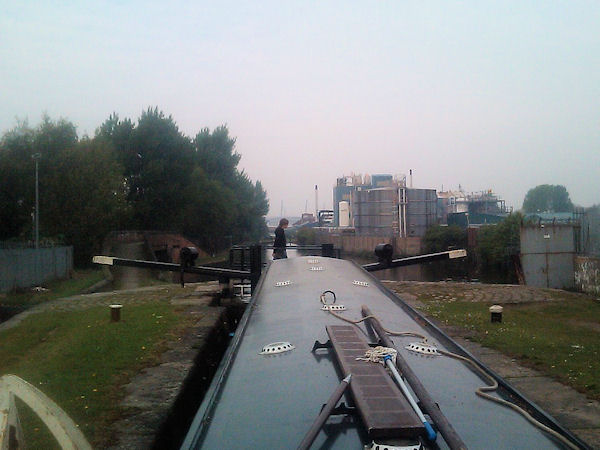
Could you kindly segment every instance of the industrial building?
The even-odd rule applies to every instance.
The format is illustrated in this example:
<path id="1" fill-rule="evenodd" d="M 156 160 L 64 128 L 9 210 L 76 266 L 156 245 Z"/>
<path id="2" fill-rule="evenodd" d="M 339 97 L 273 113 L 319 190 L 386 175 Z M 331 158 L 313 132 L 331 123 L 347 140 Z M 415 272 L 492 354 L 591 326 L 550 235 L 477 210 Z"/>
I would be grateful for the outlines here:
<path id="1" fill-rule="evenodd" d="M 506 217 L 509 213 L 505 205 L 505 201 L 500 198 L 490 190 L 472 193 L 466 193 L 460 189 L 457 191 L 442 191 L 437 193 L 438 203 L 438 222 L 442 224 L 455 225 L 466 227 L 469 225 L 476 225 L 497 223 Z"/>
<path id="2" fill-rule="evenodd" d="M 343 228 L 354 228 L 356 234 L 364 235 L 393 236 L 407 237 L 412 236 L 423 236 L 428 228 L 437 223 L 437 198 L 435 189 L 418 189 L 407 185 L 405 175 L 373 174 L 375 175 L 355 175 L 339 177 L 333 191 L 334 205 L 334 225 Z"/>

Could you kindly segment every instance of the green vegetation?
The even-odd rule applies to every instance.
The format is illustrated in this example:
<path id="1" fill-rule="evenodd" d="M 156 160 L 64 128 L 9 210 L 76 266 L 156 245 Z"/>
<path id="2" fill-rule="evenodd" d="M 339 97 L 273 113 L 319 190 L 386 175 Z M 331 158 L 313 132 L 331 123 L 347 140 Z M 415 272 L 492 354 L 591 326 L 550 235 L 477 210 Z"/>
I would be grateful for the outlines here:
<path id="1" fill-rule="evenodd" d="M 548 290 L 547 295 L 554 301 L 530 303 L 504 304 L 503 323 L 490 323 L 488 308 L 492 303 L 469 301 L 454 293 L 445 298 L 429 294 L 418 295 L 418 300 L 424 303 L 423 311 L 428 315 L 446 324 L 464 328 L 469 339 L 518 359 L 522 363 L 559 380 L 596 399 L 600 399 L 600 341 L 597 334 L 600 329 L 600 303 L 590 297 Z"/>
<path id="2" fill-rule="evenodd" d="M 574 206 L 565 187 L 561 185 L 553 185 L 543 184 L 529 190 L 526 195 L 523 204 L 523 210 L 525 213 L 544 212 L 573 212 Z"/>
<path id="3" fill-rule="evenodd" d="M 37 292 L 30 290 L 24 292 L 14 293 L 9 293 L 0 298 L 0 305 L 29 307 L 41 303 L 59 298 L 67 297 L 78 294 L 105 278 L 102 270 L 95 270 L 89 269 L 87 270 L 76 270 L 70 279 L 62 280 L 57 280 L 44 284 L 48 291 Z"/>
<path id="4" fill-rule="evenodd" d="M 466 230 L 456 226 L 435 226 L 429 227 L 423 239 L 423 244 L 425 247 L 426 253 L 431 253 L 447 251 L 450 247 L 459 248 L 466 248 L 467 244 L 467 237 Z"/>
<path id="5" fill-rule="evenodd" d="M 24 121 L 0 137 L 0 240 L 29 240 L 32 234 L 31 214 L 35 204 L 35 164 L 31 156 L 39 152 L 40 222 L 41 239 L 74 246 L 75 264 L 88 265 L 91 256 L 99 251 L 104 236 L 113 229 L 150 229 L 180 232 L 197 241 L 204 250 L 214 253 L 226 247 L 230 241 L 235 243 L 259 239 L 268 233 L 264 219 L 269 208 L 266 193 L 259 181 L 254 182 L 237 167 L 241 157 L 235 150 L 235 140 L 224 125 L 211 131 L 205 127 L 193 138 L 181 133 L 172 117 L 166 116 L 155 107 L 144 111 L 136 124 L 129 119 L 122 120 L 114 113 L 97 130 L 93 138 L 77 136 L 75 124 L 63 119 L 53 121 L 45 115 L 38 128 L 32 128 Z"/>
<path id="6" fill-rule="evenodd" d="M 116 323 L 110 323 L 108 310 L 105 306 L 70 312 L 50 312 L 36 314 L 27 318 L 18 326 L 0 333 L 0 359 L 1 363 L 0 374 L 15 374 L 38 387 L 66 411 L 80 427 L 94 447 L 103 447 L 110 443 L 111 437 L 106 425 L 116 419 L 124 412 L 118 407 L 123 394 L 122 388 L 141 368 L 155 364 L 167 340 L 176 338 L 179 329 L 183 323 L 171 306 L 163 302 L 154 301 L 146 304 L 129 304 L 123 311 L 123 321 Z M 28 445 L 32 448 L 48 448 L 48 436 L 34 419 L 29 418 L 24 426 L 28 431 Z"/>
<path id="7" fill-rule="evenodd" d="M 522 216 L 519 212 L 510 215 L 503 220 L 496 224 L 483 226 L 478 229 L 476 247 L 470 252 L 466 261 L 458 264 L 454 262 L 440 265 L 442 272 L 455 273 L 475 273 L 484 280 L 506 283 L 516 283 L 517 281 L 514 265 L 511 256 L 519 253 L 520 243 L 520 227 Z M 427 253 L 446 251 L 452 248 L 467 248 L 467 231 L 457 226 L 433 226 L 428 229 L 423 239 L 424 246 Z"/>
<path id="8" fill-rule="evenodd" d="M 511 256 L 519 253 L 520 249 L 520 227 L 523 216 L 519 213 L 515 213 L 510 215 L 502 221 L 495 225 L 488 225 L 480 228 L 477 235 L 477 261 L 482 274 L 482 278 L 486 278 L 486 275 L 491 273 L 503 276 L 497 281 L 509 283 L 517 283 L 517 278 L 515 268 Z"/>
<path id="9" fill-rule="evenodd" d="M 303 227 L 298 230 L 296 234 L 296 240 L 299 245 L 313 245 L 317 244 L 317 237 L 314 228 L 308 227 Z"/>

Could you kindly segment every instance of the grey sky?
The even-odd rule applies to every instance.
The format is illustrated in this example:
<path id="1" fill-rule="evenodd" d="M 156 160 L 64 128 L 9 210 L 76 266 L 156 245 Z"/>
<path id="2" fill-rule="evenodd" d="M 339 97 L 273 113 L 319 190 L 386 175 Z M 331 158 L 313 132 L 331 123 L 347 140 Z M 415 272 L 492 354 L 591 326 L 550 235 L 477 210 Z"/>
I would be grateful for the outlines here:
<path id="1" fill-rule="evenodd" d="M 0 132 L 15 126 L 15 116 L 37 125 L 44 110 L 53 118 L 65 117 L 78 125 L 79 132 L 91 134 L 113 111 L 136 120 L 147 106 L 156 106 L 173 116 L 185 134 L 193 135 L 202 128 L 227 124 L 242 156 L 241 165 L 252 178 L 262 180 L 271 201 L 271 214 L 279 214 L 282 199 L 287 216 L 314 209 L 314 184 L 320 185 L 320 207 L 331 207 L 332 187 L 342 173 L 406 173 L 413 168 L 415 187 L 457 188 L 460 183 L 468 192 L 492 189 L 518 209 L 528 188 L 544 183 L 566 185 L 574 202 L 586 206 L 600 202 L 600 2 L 482 2 L 326 1 L 179 2 L 127 1 L 90 2 L 0 2 Z"/>

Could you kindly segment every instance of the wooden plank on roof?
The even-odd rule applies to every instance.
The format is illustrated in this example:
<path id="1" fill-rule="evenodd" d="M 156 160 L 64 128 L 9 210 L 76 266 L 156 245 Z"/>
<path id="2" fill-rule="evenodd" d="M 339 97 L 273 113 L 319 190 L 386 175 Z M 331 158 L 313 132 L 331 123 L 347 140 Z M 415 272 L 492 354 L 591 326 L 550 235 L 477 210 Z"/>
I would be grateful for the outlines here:
<path id="1" fill-rule="evenodd" d="M 362 358 L 370 347 L 365 339 L 354 326 L 336 325 L 326 327 L 338 361 L 345 375 L 352 374 L 351 391 L 364 424 L 372 438 L 416 437 L 424 433 L 424 427 L 401 392 L 383 366 L 379 364 L 356 360 L 357 356 Z"/>

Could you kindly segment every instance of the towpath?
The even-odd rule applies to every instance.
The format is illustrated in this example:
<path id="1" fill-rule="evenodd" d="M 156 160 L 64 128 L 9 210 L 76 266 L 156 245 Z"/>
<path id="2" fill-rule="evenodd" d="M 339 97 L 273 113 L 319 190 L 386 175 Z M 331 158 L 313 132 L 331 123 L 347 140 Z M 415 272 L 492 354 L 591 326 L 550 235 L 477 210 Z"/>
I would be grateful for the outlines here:
<path id="1" fill-rule="evenodd" d="M 128 307 L 151 302 L 165 302 L 171 304 L 183 316 L 191 317 L 187 326 L 178 339 L 169 341 L 169 347 L 160 357 L 158 365 L 144 369 L 128 384 L 122 387 L 125 394 L 122 405 L 128 413 L 111 426 L 111 430 L 105 430 L 105 434 L 115 443 L 114 449 L 128 449 L 151 448 L 167 418 L 171 416 L 181 389 L 194 367 L 199 354 L 207 353 L 205 347 L 210 346 L 214 339 L 216 333 L 227 336 L 229 331 L 234 325 L 230 323 L 223 306 L 215 306 L 215 299 L 220 297 L 220 288 L 218 282 L 187 284 L 184 289 L 177 285 L 163 285 L 125 290 L 72 296 L 39 304 L 13 317 L 0 325 L 0 332 L 17 326 L 27 317 L 34 316 L 40 313 L 78 311 L 106 305 L 106 318 L 110 316 L 108 304 L 123 304 L 122 319 L 127 320 Z M 219 361 L 209 352 L 205 359 L 208 370 L 205 377 L 211 376 Z M 201 397 L 191 402 L 191 408 L 197 408 Z M 176 430 L 180 434 L 184 431 Z"/>
<path id="2" fill-rule="evenodd" d="M 444 324 L 430 317 L 442 330 L 468 351 L 502 377 L 523 394 L 555 418 L 593 448 L 600 449 L 600 403 L 555 380 L 519 363 L 516 359 L 511 358 L 495 350 L 484 347 L 470 340 L 468 332 L 463 328 Z M 406 302 L 423 313 L 421 308 L 425 305 L 417 299 L 422 294 L 433 296 L 441 301 L 453 299 L 453 288 L 459 287 L 462 298 L 472 301 L 499 304 L 537 302 L 543 302 L 549 300 L 545 290 L 525 286 L 472 284 L 439 282 L 407 282 L 383 281 L 384 285 L 393 291 Z M 564 293 L 567 297 L 579 295 L 574 293 Z"/>

